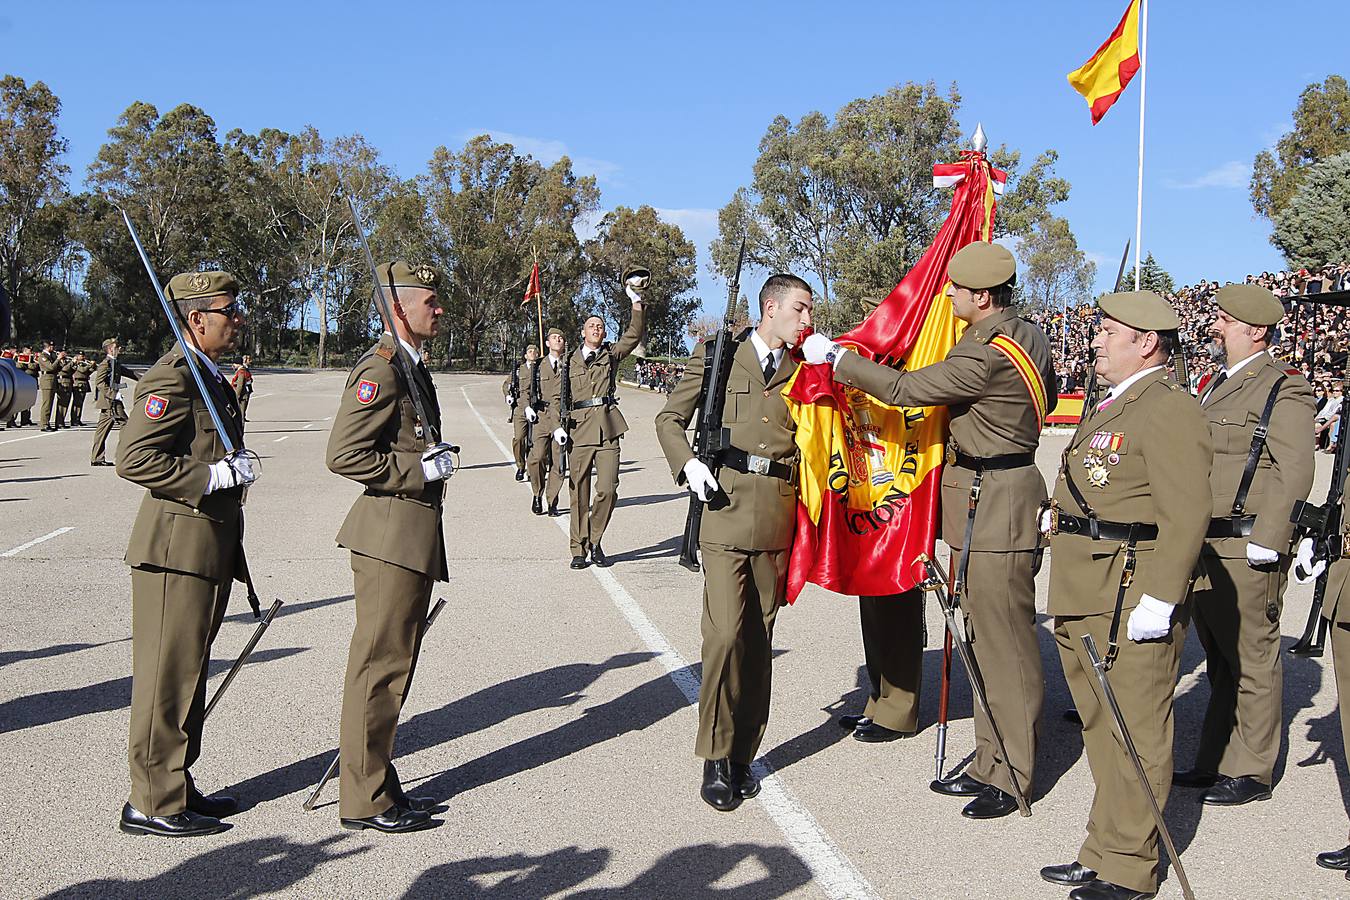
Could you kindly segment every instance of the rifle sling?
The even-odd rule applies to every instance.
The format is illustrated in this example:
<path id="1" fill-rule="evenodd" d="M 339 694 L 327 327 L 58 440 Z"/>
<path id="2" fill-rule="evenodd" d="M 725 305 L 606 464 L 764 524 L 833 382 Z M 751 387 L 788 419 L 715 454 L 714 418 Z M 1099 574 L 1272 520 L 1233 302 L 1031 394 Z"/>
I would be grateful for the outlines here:
<path id="1" fill-rule="evenodd" d="M 1270 420 L 1278 397 L 1278 391 L 1288 376 L 1281 375 L 1270 390 L 1259 421 L 1253 435 L 1247 460 L 1231 510 L 1231 516 L 1239 517 L 1244 514 L 1247 497 L 1266 442 Z"/>

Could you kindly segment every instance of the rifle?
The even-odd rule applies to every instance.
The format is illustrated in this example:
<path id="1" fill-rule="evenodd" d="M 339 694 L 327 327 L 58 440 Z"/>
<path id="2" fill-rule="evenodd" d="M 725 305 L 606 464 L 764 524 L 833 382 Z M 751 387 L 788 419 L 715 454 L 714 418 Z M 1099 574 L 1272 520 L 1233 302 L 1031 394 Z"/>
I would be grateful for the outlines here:
<path id="1" fill-rule="evenodd" d="M 572 404 L 572 398 L 570 384 L 570 360 L 575 350 L 562 357 L 560 370 L 559 413 L 560 429 L 567 430 Z M 569 466 L 571 441 L 569 436 L 568 440 L 562 445 L 561 458 L 561 474 L 566 477 L 571 475 Z"/>
<path id="2" fill-rule="evenodd" d="M 740 244 L 736 269 L 731 283 L 728 303 L 721 330 L 717 334 L 711 352 L 705 351 L 706 364 L 704 369 L 693 446 L 694 455 L 716 474 L 721 450 L 730 444 L 729 430 L 721 427 L 726 384 L 734 354 L 735 340 L 731 332 L 739 290 L 740 277 L 745 257 L 745 238 Z M 682 538 L 679 564 L 692 572 L 700 571 L 698 547 L 702 516 L 705 504 L 698 495 L 691 492 L 686 522 Z M 719 491 L 706 503 L 715 509 L 723 507 L 729 502 L 724 493 Z"/>
<path id="3" fill-rule="evenodd" d="M 921 554 L 914 560 L 924 568 L 924 578 L 918 586 L 925 591 L 932 591 L 936 596 L 946 621 L 947 632 L 966 670 L 975 701 L 989 723 L 998 755 L 1007 771 L 1009 782 L 1021 816 L 1026 817 L 1031 815 L 1030 808 L 1015 770 L 1012 766 L 999 728 L 989 705 L 981 673 L 968 639 L 958 626 L 956 615 L 959 607 L 947 588 L 948 580 L 940 565 L 926 554 Z"/>
<path id="4" fill-rule="evenodd" d="M 516 407 L 519 405 L 520 394 L 519 377 L 519 365 L 512 367 L 508 392 L 508 398 L 511 409 L 506 423 L 510 424 L 513 420 Z"/>

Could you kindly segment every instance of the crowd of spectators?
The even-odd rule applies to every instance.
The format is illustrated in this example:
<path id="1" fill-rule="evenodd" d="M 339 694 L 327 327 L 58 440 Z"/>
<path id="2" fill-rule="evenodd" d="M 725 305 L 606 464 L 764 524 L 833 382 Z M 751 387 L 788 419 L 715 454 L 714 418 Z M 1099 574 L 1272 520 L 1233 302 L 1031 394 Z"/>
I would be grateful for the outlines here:
<path id="1" fill-rule="evenodd" d="M 676 385 L 684 373 L 685 365 L 681 363 L 665 362 L 654 360 L 639 360 L 635 368 L 635 379 L 640 386 L 662 393 L 669 393 L 673 391 Z"/>

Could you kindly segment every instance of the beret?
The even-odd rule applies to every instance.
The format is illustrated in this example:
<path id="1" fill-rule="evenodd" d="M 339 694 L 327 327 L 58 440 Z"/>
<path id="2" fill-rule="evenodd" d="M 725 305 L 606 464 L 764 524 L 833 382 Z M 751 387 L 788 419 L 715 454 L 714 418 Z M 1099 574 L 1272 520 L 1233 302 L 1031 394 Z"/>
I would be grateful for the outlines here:
<path id="1" fill-rule="evenodd" d="M 1219 307 L 1239 321 L 1255 326 L 1274 326 L 1284 317 L 1284 307 L 1270 290 L 1255 284 L 1230 284 L 1218 290 L 1215 298 Z"/>
<path id="2" fill-rule="evenodd" d="M 1016 264 L 1011 252 L 1003 246 L 977 240 L 960 249 L 949 261 L 948 272 L 951 281 L 960 286 L 973 290 L 994 288 L 1007 282 L 1016 275 Z"/>
<path id="3" fill-rule="evenodd" d="M 181 273 L 172 277 L 166 287 L 166 293 L 170 300 L 179 301 L 213 297 L 224 294 L 237 294 L 238 286 L 234 276 L 222 271 L 206 271 L 202 272 Z"/>
<path id="4" fill-rule="evenodd" d="M 1142 290 L 1107 294 L 1100 298 L 1097 305 L 1106 316 L 1140 331 L 1166 331 L 1179 329 L 1180 321 L 1175 311 L 1165 299 L 1153 291 Z"/>

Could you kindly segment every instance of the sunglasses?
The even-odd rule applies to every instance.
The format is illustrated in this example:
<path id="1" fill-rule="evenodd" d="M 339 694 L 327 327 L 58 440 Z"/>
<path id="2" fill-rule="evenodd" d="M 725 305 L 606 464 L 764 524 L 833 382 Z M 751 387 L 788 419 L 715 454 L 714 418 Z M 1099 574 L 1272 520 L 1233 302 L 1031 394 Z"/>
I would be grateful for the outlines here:
<path id="1" fill-rule="evenodd" d="M 234 317 L 242 314 L 241 308 L 237 300 L 236 300 L 223 307 L 217 308 L 208 308 L 200 310 L 200 312 L 209 313 L 217 313 L 225 315 L 228 317 Z"/>

